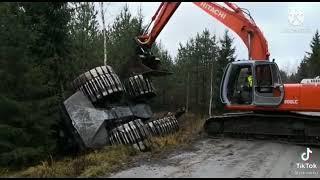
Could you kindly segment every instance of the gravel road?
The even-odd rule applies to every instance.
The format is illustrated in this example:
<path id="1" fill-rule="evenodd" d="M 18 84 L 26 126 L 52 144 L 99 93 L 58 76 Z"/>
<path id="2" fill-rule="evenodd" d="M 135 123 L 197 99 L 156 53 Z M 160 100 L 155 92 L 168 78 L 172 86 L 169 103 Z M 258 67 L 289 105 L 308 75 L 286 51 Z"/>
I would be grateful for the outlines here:
<path id="1" fill-rule="evenodd" d="M 275 177 L 282 178 L 306 177 L 313 178 L 320 178 L 320 147 L 309 147 L 292 144 L 277 142 L 269 140 L 254 140 L 227 138 L 211 138 L 205 137 L 198 140 L 189 147 L 176 150 L 171 152 L 156 160 L 145 159 L 125 170 L 112 174 L 107 177 L 116 178 L 120 177 L 122 178 L 167 177 L 222 177 L 241 178 L 254 177 L 271 178 Z M 308 161 L 303 161 L 301 157 L 302 153 L 307 151 L 308 147 L 311 151 Z M 300 165 L 304 165 L 304 168 Z"/>

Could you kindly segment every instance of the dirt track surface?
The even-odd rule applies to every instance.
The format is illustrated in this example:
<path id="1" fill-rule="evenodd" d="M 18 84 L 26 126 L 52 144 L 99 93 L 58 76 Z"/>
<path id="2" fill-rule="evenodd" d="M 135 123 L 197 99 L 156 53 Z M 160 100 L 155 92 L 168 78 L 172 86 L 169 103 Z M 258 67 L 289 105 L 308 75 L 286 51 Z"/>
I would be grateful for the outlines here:
<path id="1" fill-rule="evenodd" d="M 118 177 L 124 178 L 165 177 L 226 177 L 237 178 L 258 177 L 269 178 L 277 177 L 281 178 L 286 177 L 290 178 L 299 177 L 320 178 L 320 147 L 309 147 L 312 152 L 308 161 L 301 160 L 301 154 L 307 151 L 307 147 L 298 145 L 277 142 L 269 140 L 253 140 L 226 138 L 201 138 L 187 148 L 181 148 L 164 155 L 160 158 L 155 159 L 151 159 L 146 158 L 127 169 L 113 174 L 109 177 L 119 178 Z M 315 168 L 306 168 L 306 163 L 315 164 Z M 297 163 L 305 164 L 305 168 L 298 168 Z"/>

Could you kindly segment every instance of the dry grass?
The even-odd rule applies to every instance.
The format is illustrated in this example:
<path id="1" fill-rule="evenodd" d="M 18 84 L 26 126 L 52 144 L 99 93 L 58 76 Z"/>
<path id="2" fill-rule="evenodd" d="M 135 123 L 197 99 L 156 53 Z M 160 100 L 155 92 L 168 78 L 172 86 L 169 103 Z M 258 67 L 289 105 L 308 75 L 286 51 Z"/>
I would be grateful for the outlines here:
<path id="1" fill-rule="evenodd" d="M 38 177 L 42 178 L 51 177 L 96 177 L 100 175 L 105 175 L 112 172 L 116 170 L 127 162 L 128 158 L 140 152 L 131 147 L 125 146 L 109 146 L 102 149 L 98 150 L 80 156 L 72 159 L 70 158 L 66 158 L 60 161 L 45 161 L 38 165 L 27 169 L 23 171 L 12 173 L 10 174 L 14 174 L 8 177 Z"/>
<path id="2" fill-rule="evenodd" d="M 74 158 L 65 158 L 59 161 L 50 160 L 41 162 L 41 164 L 26 169 L 18 172 L 11 172 L 7 169 L 0 169 L 0 177 L 38 177 L 42 178 L 51 177 L 95 177 L 103 175 L 107 175 L 115 171 L 129 163 L 135 155 L 141 153 L 132 147 L 126 146 L 107 146 L 105 148 L 84 154 Z M 151 138 L 151 149 L 153 153 L 161 152 L 165 150 L 173 148 L 179 145 L 188 144 L 201 132 L 204 120 L 192 114 L 184 114 L 179 120 L 180 130 L 173 134 L 162 137 L 155 137 Z"/>
<path id="3" fill-rule="evenodd" d="M 167 149 L 173 148 L 177 146 L 178 145 L 184 145 L 188 144 L 202 132 L 203 126 L 205 120 L 193 114 L 186 114 L 181 117 L 179 121 L 180 129 L 178 132 L 162 137 L 154 137 L 151 139 L 152 145 L 152 149 L 154 152 L 158 152 Z"/>
<path id="4" fill-rule="evenodd" d="M 0 177 L 7 177 L 10 172 L 8 168 L 0 168 Z"/>

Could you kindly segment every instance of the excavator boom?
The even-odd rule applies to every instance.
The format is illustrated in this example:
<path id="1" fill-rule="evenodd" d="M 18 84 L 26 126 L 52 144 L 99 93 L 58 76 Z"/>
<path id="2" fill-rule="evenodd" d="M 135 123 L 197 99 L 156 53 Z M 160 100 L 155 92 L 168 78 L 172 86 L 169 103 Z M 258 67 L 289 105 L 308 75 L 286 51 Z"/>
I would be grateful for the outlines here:
<path id="1" fill-rule="evenodd" d="M 239 7 L 235 3 L 224 2 L 226 7 L 220 5 L 214 2 L 193 2 L 193 4 L 235 32 L 241 38 L 248 50 L 248 61 L 240 62 L 233 62 L 227 65 L 221 84 L 220 93 L 221 100 L 225 105 L 225 109 L 229 110 L 244 111 L 252 111 L 241 113 L 225 114 L 221 116 L 214 116 L 207 119 L 204 127 L 208 134 L 219 134 L 223 133 L 228 134 L 263 135 L 270 135 L 292 137 L 302 139 L 309 143 L 314 142 L 320 144 L 317 140 L 320 136 L 320 118 L 316 116 L 302 115 L 292 111 L 320 111 L 320 106 L 319 102 L 311 101 L 313 94 L 320 94 L 320 88 L 315 84 L 308 85 L 302 84 L 282 84 L 278 66 L 273 62 L 268 61 L 270 54 L 268 48 L 268 44 L 263 34 L 247 10 Z M 158 36 L 167 23 L 180 5 L 180 2 L 162 2 L 145 32 L 136 38 L 139 47 L 145 50 L 150 49 Z M 250 72 L 252 72 L 253 78 L 253 85 L 249 88 L 242 85 L 244 79 L 240 79 Z M 151 61 L 148 61 L 150 67 Z M 154 22 L 153 26 L 151 27 L 152 22 Z"/>
<path id="2" fill-rule="evenodd" d="M 268 46 L 267 42 L 260 29 L 256 25 L 254 21 L 248 12 L 246 18 L 246 12 L 233 3 L 225 2 L 225 3 L 231 10 L 228 9 L 222 6 L 217 3 L 209 2 L 193 2 L 195 5 L 210 15 L 223 24 L 231 29 L 238 34 L 243 41 L 249 52 L 249 59 L 252 60 L 263 61 L 269 59 L 269 55 Z M 149 33 L 148 31 L 148 27 L 143 35 L 139 36 L 136 38 L 139 45 L 149 48 L 151 47 L 162 30 L 167 23 L 180 5 L 180 2 L 162 2 L 153 17 L 149 25 L 154 21 L 154 24 Z"/>
<path id="3" fill-rule="evenodd" d="M 62 108 L 64 112 L 67 125 L 76 145 L 79 149 L 96 148 L 106 145 L 129 144 L 143 151 L 149 148 L 151 136 L 160 136 L 178 131 L 179 127 L 178 119 L 185 111 L 184 107 L 175 113 L 169 113 L 160 117 L 154 115 L 148 103 L 150 99 L 156 96 L 155 90 L 153 86 L 151 76 L 162 76 L 169 73 L 160 67 L 161 61 L 151 53 L 151 48 L 158 36 L 182 2 L 162 2 L 153 17 L 148 27 L 142 35 L 135 37 L 137 48 L 136 56 L 124 66 L 123 70 L 118 75 L 111 66 L 107 65 L 96 67 L 82 74 L 75 79 L 72 84 L 75 89 L 75 93 L 64 101 Z M 283 85 L 279 73 L 279 69 L 275 63 L 269 61 L 269 54 L 267 41 L 258 27 L 247 11 L 232 3 L 225 2 L 226 7 L 213 2 L 194 2 L 195 5 L 235 32 L 241 38 L 248 49 L 249 61 L 229 63 L 226 69 L 222 81 L 220 93 L 221 100 L 229 110 L 252 111 L 254 113 L 226 114 L 219 116 L 214 116 L 207 119 L 204 128 L 210 134 L 230 133 L 235 134 L 240 133 L 250 135 L 262 134 L 298 137 L 310 142 L 318 143 L 320 135 L 320 117 L 293 114 L 290 110 L 313 110 L 320 111 L 319 103 L 310 102 L 314 95 L 320 94 L 320 86 L 307 84 L 305 85 L 297 84 Z M 244 89 L 237 81 L 250 70 L 253 76 L 253 82 L 251 101 L 243 103 L 245 96 Z M 268 109 L 269 113 L 265 113 Z"/>

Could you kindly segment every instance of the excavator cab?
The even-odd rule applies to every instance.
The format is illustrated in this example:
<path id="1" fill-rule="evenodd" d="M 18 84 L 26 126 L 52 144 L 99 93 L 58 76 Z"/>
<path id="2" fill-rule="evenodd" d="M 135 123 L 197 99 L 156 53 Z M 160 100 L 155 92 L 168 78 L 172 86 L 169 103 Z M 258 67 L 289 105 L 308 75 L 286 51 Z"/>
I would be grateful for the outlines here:
<path id="1" fill-rule="evenodd" d="M 281 79 L 278 67 L 276 63 L 267 61 L 237 61 L 228 64 L 226 68 L 221 82 L 220 91 L 220 97 L 222 102 L 227 105 L 245 105 L 268 106 L 278 106 L 282 102 L 284 95 L 284 88 Z"/>

